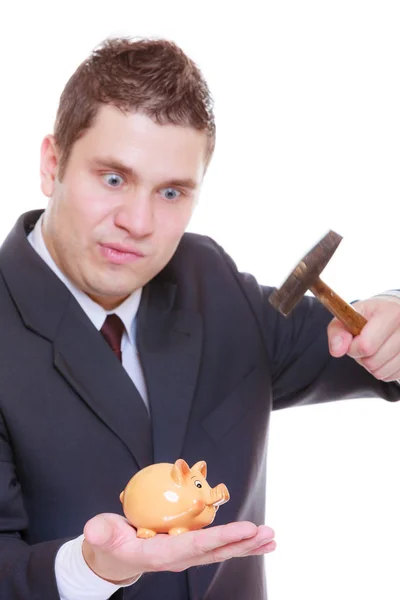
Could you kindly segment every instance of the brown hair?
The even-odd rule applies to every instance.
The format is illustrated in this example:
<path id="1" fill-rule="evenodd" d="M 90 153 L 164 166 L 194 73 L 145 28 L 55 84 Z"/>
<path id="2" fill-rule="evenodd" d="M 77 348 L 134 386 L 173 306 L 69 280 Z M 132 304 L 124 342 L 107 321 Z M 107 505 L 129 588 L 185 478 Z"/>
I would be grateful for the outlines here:
<path id="1" fill-rule="evenodd" d="M 55 140 L 60 152 L 59 178 L 62 179 L 73 145 L 86 130 L 91 127 L 101 104 L 112 104 L 124 112 L 135 111 L 142 112 L 160 124 L 174 124 L 192 127 L 205 132 L 208 137 L 207 164 L 210 159 L 215 146 L 215 126 L 212 98 L 205 79 L 196 64 L 172 41 L 160 39 L 142 39 L 133 41 L 128 38 L 116 38 L 106 40 L 79 66 L 67 83 L 61 95 L 55 123 Z"/>

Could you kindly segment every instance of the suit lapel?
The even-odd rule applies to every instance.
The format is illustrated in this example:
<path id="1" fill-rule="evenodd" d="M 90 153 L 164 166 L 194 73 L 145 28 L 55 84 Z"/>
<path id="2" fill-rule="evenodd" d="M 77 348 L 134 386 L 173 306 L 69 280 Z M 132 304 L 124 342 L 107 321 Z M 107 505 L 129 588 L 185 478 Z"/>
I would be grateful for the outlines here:
<path id="1" fill-rule="evenodd" d="M 150 421 L 145 405 L 132 381 L 99 332 L 92 324 L 72 297 L 54 342 L 54 365 L 90 408 L 125 444 L 135 458 L 140 469 L 153 462 Z"/>
<path id="2" fill-rule="evenodd" d="M 153 441 L 154 462 L 174 462 L 182 451 L 185 434 L 198 374 L 202 344 L 202 324 L 200 315 L 195 312 L 173 308 L 176 288 L 173 283 L 154 280 L 143 291 L 142 303 L 138 315 L 138 323 L 137 338 L 139 354 L 146 381 L 150 404 Z"/>

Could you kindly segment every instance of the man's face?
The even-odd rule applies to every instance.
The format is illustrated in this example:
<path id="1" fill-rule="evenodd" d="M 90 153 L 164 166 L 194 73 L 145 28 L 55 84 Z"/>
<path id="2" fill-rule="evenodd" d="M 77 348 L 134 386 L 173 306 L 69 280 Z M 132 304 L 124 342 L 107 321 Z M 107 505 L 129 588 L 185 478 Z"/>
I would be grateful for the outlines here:
<path id="1" fill-rule="evenodd" d="M 114 308 L 136 289 L 141 287 L 163 269 L 173 255 L 190 219 L 199 193 L 205 167 L 207 139 L 206 134 L 189 127 L 157 124 L 141 113 L 124 114 L 113 106 L 102 105 L 92 127 L 74 144 L 61 182 L 57 179 L 58 155 L 52 136 L 46 137 L 42 145 L 41 176 L 42 190 L 50 199 L 44 218 L 43 233 L 46 245 L 55 262 L 73 283 L 106 309 Z"/>

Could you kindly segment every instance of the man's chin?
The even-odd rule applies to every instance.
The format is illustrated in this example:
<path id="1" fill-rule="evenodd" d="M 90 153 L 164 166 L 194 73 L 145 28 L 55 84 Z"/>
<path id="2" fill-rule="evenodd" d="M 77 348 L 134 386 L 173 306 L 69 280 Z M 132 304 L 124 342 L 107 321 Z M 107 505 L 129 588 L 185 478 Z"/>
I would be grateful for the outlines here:
<path id="1" fill-rule="evenodd" d="M 111 310 L 117 307 L 123 302 L 134 292 L 141 287 L 140 283 L 137 287 L 131 287 L 127 288 L 126 286 L 118 288 L 119 287 L 108 288 L 104 287 L 95 289 L 92 288 L 85 292 L 92 300 L 107 310 Z"/>

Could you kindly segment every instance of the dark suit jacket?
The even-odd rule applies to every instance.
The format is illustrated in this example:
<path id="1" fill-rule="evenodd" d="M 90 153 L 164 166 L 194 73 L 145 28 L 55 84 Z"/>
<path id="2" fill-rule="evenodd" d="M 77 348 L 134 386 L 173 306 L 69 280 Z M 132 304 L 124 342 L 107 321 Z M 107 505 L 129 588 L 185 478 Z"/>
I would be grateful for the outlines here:
<path id="1" fill-rule="evenodd" d="M 313 299 L 306 297 L 289 320 L 282 317 L 266 301 L 271 289 L 259 286 L 252 276 L 239 274 L 231 260 L 212 239 L 186 233 L 169 265 L 145 287 L 138 315 L 137 341 L 151 404 L 151 419 L 128 375 L 65 286 L 34 251 L 26 238 L 39 216 L 40 210 L 22 216 L 0 249 L 0 384 L 0 599 L 5 600 L 55 600 L 58 596 L 53 563 L 59 547 L 67 540 L 80 534 L 86 521 L 101 511 L 121 513 L 119 494 L 134 473 L 152 462 L 171 462 L 182 456 L 190 465 L 203 458 L 209 465 L 209 484 L 226 483 L 232 499 L 218 511 L 215 525 L 241 519 L 263 524 L 265 505 L 265 467 L 270 409 L 353 396 L 379 396 L 393 401 L 399 398 L 399 387 L 378 382 L 349 358 L 332 360 L 327 351 L 326 326 L 331 316 Z M 261 600 L 266 598 L 263 558 L 253 556 L 179 573 L 146 574 L 133 586 L 115 594 L 115 599 L 212 600 Z"/>

